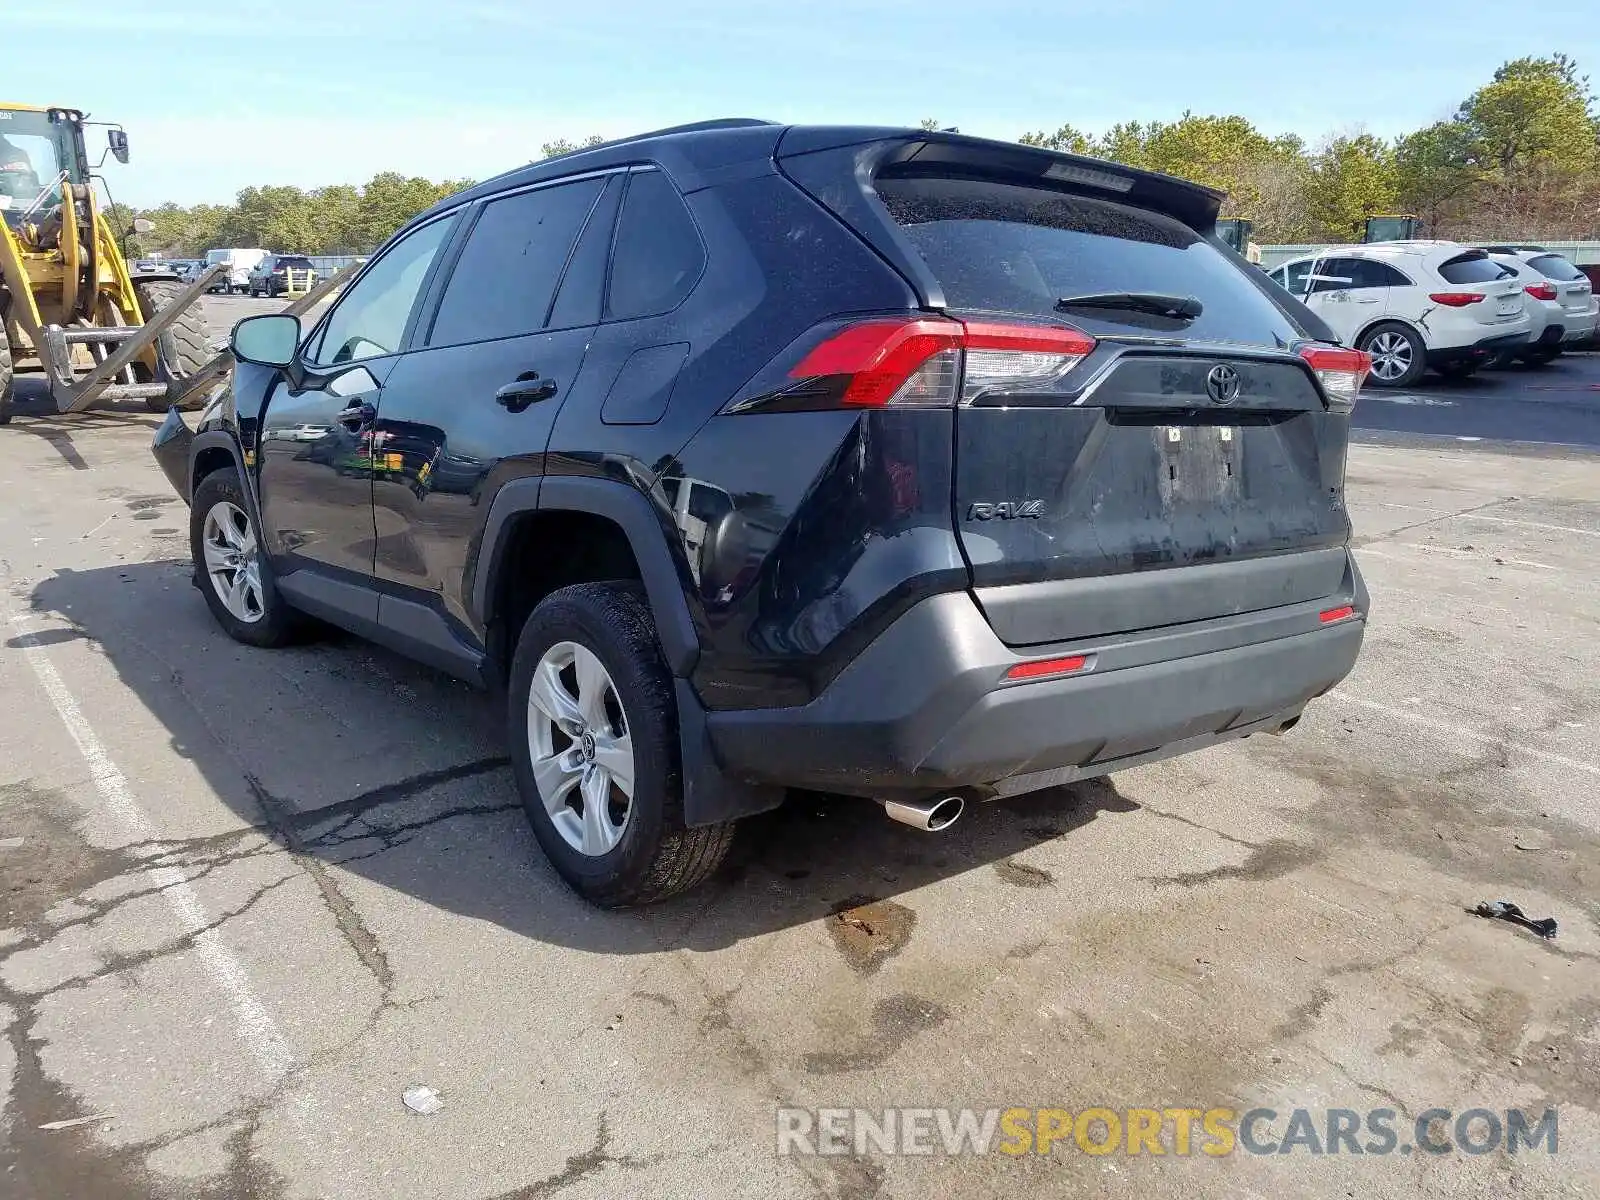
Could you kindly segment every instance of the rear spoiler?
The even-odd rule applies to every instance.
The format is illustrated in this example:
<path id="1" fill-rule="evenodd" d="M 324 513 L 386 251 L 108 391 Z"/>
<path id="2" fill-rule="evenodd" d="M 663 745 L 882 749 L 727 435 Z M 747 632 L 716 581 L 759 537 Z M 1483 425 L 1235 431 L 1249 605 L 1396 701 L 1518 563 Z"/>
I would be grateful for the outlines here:
<path id="1" fill-rule="evenodd" d="M 1101 195 L 1172 216 L 1202 235 L 1213 236 L 1224 193 L 1188 181 L 1095 158 L 943 132 L 878 129 L 794 127 L 784 132 L 774 154 L 780 170 L 871 245 L 911 281 L 931 308 L 945 308 L 943 289 L 877 200 L 873 179 L 891 168 L 898 175 L 952 175 Z"/>
<path id="2" fill-rule="evenodd" d="M 1129 202 L 1174 216 L 1202 233 L 1212 233 L 1225 193 L 1183 179 L 1130 167 L 1103 159 L 951 133 L 897 129 L 863 130 L 794 127 L 786 131 L 775 150 L 781 166 L 789 167 L 788 159 L 821 151 L 848 148 L 871 151 L 873 172 L 892 167 L 911 172 L 926 168 L 930 174 L 959 173 L 1009 182 L 1050 186 L 1057 182 L 1125 197 Z"/>

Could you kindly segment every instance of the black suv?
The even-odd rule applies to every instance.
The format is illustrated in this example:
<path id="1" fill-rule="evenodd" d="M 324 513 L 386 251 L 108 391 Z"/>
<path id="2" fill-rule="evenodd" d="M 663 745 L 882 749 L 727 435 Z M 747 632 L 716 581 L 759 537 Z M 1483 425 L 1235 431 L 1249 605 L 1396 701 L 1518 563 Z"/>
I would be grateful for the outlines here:
<path id="1" fill-rule="evenodd" d="M 302 256 L 269 254 L 248 274 L 247 293 L 253 297 L 259 296 L 274 297 L 289 291 L 289 271 L 293 270 L 297 279 L 304 280 L 308 288 L 316 280 L 316 270 L 309 258 Z"/>
<path id="2" fill-rule="evenodd" d="M 1346 676 L 1359 651 L 1369 599 L 1350 554 L 1343 485 L 1349 415 L 1369 362 L 1215 236 L 1219 194 L 1169 177 L 1032 148 L 936 132 L 724 121 L 649 134 L 530 165 L 449 198 L 400 229 L 309 331 L 288 315 L 252 316 L 234 328 L 234 379 L 190 430 L 175 409 L 156 436 L 154 454 L 191 509 L 196 582 L 227 633 L 257 647 L 283 644 L 306 613 L 506 693 L 515 774 L 535 832 L 559 873 L 589 900 L 611 906 L 660 899 L 706 878 L 727 849 L 736 819 L 778 805 L 787 786 L 858 795 L 925 829 L 949 825 L 967 802 L 1035 790 L 1295 723 L 1306 703 Z"/>

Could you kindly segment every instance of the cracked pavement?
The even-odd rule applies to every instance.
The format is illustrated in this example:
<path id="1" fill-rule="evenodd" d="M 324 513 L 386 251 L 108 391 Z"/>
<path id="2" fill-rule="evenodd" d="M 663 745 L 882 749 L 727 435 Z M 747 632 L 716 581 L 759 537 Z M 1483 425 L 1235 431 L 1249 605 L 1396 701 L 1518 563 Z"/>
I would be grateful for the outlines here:
<path id="1" fill-rule="evenodd" d="M 944 836 L 919 835 L 860 803 L 806 796 L 744 828 L 732 865 L 710 888 L 647 912 L 599 913 L 568 895 L 539 856 L 515 802 L 494 699 L 342 635 L 272 654 L 229 643 L 186 578 L 186 520 L 145 451 L 153 418 L 134 413 L 0 430 L 0 689 L 10 708 L 0 737 L 0 1194 L 24 1197 L 541 1197 L 1042 1195 L 1593 1196 L 1600 1157 L 1600 462 L 1575 456 L 1356 446 L 1349 491 L 1376 613 L 1358 672 L 1293 730 L 1050 793 L 984 805 Z M 1399 1158 L 1306 1157 L 781 1158 L 772 1153 L 777 1104 L 1316 1107 L 1560 1107 L 1560 1153 Z M 1469 911 L 1479 900 L 1504 898 L 1561 923 L 1554 943 Z M 41 680 L 43 660 L 94 740 L 73 733 Z M 413 1116 L 399 1098 L 412 1082 L 440 1090 L 440 1114 Z M 107 802 L 121 787 L 149 825 L 142 832 Z"/>

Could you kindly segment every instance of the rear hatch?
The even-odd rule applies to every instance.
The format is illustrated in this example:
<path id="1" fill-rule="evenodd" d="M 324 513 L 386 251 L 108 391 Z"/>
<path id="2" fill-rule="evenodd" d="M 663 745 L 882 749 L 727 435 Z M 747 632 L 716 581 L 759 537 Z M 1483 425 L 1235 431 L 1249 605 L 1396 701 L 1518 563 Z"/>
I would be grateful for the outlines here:
<path id="1" fill-rule="evenodd" d="M 1441 292 L 1430 293 L 1435 301 L 1469 313 L 1481 324 L 1490 327 L 1515 323 L 1524 318 L 1528 301 L 1523 284 L 1513 269 L 1495 261 L 1482 250 L 1469 250 L 1442 263 L 1437 272 L 1450 287 Z"/>
<path id="2" fill-rule="evenodd" d="M 1328 598 L 1345 584 L 1349 525 L 1342 498 L 1348 415 L 1333 411 L 1308 362 L 1296 353 L 1318 322 L 1298 305 L 1274 301 L 1269 279 L 1196 231 L 1214 223 L 1217 197 L 1199 188 L 1042 155 L 996 171 L 980 152 L 946 143 L 936 146 L 937 163 L 901 150 L 871 172 L 868 206 L 844 202 L 842 189 L 812 191 L 882 248 L 908 257 L 907 273 L 929 302 L 974 329 L 1023 327 L 1084 333 L 1082 358 L 967 349 L 962 397 L 956 415 L 952 516 L 980 604 L 1002 641 L 1019 646 L 1108 636 Z M 892 225 L 888 235 L 868 222 L 874 209 Z M 1182 301 L 1164 312 L 1151 295 Z"/>
<path id="3" fill-rule="evenodd" d="M 1529 265 L 1553 283 L 1557 290 L 1560 302 L 1568 313 L 1578 316 L 1586 315 L 1590 310 L 1593 289 L 1588 277 L 1568 260 L 1558 255 L 1543 255 L 1529 260 Z"/>

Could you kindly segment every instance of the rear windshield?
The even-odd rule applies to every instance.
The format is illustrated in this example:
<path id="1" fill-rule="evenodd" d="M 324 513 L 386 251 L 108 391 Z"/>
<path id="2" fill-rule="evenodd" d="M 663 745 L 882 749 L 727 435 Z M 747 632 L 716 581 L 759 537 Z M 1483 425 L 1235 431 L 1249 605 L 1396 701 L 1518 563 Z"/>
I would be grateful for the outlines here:
<path id="1" fill-rule="evenodd" d="M 1461 285 L 1496 281 L 1515 277 L 1515 271 L 1484 256 L 1472 256 L 1468 255 L 1450 259 L 1439 266 L 1439 274 L 1449 283 Z"/>
<path id="2" fill-rule="evenodd" d="M 310 268 L 312 265 L 308 259 L 303 257 L 284 257 L 276 260 L 276 265 L 295 268 L 297 269 Z"/>
<path id="3" fill-rule="evenodd" d="M 879 177 L 874 184 L 887 209 L 940 283 L 949 307 L 1057 316 L 1093 333 L 1181 335 L 1198 339 L 1278 346 L 1303 335 L 1279 308 L 1220 251 L 1183 223 L 1147 209 L 1088 196 L 1036 187 L 959 179 Z M 1195 297 L 1204 307 L 1200 316 L 1188 322 L 1166 316 L 1102 308 L 1056 308 L 1063 297 L 1108 293 L 1144 292 Z"/>
<path id="4" fill-rule="evenodd" d="M 1530 265 L 1548 279 L 1566 282 L 1584 280 L 1588 277 L 1569 261 L 1558 255 L 1542 255 L 1528 260 Z"/>

